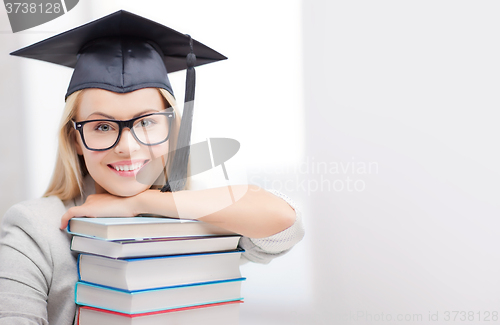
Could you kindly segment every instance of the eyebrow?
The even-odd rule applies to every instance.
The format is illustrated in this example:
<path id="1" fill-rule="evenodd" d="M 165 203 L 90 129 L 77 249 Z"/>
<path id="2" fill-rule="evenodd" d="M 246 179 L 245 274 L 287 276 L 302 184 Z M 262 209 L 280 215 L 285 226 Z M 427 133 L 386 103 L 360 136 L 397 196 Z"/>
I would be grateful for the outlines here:
<path id="1" fill-rule="evenodd" d="M 150 113 L 155 112 L 160 112 L 164 110 L 159 111 L 152 109 L 146 109 L 136 114 L 131 118 L 133 118 Z M 88 119 L 93 115 L 100 115 L 107 118 L 107 119 L 111 119 L 116 120 L 116 118 L 110 115 L 98 111 L 90 114 L 87 118 Z"/>

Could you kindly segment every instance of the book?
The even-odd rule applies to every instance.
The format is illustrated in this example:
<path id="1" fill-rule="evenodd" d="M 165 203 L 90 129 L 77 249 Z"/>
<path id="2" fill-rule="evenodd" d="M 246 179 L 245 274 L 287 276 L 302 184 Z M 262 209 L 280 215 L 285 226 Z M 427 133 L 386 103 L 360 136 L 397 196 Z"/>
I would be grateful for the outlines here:
<path id="1" fill-rule="evenodd" d="M 245 278 L 202 283 L 174 286 L 162 288 L 134 291 L 127 291 L 95 285 L 83 282 L 77 282 L 75 296 L 75 300 L 77 304 L 128 314 L 144 313 L 171 309 L 175 309 L 210 304 L 238 300 L 242 300 L 241 293 L 241 283 Z"/>
<path id="2" fill-rule="evenodd" d="M 167 325 L 190 324 L 217 325 L 236 325 L 239 321 L 239 307 L 242 300 L 228 302 L 175 309 L 163 311 L 130 315 L 91 307 L 83 306 L 79 307 L 77 317 L 77 325 L 98 325 L 102 324 L 111 325 Z"/>
<path id="3" fill-rule="evenodd" d="M 206 236 L 235 235 L 235 233 L 209 223 L 195 220 L 176 219 L 163 217 L 138 217 L 92 218 L 79 217 L 77 218 L 72 218 L 68 224 L 67 231 L 74 235 L 92 237 L 109 240 L 119 240 L 145 238 L 179 237 L 196 236 Z"/>
<path id="4" fill-rule="evenodd" d="M 239 263 L 243 250 L 239 249 L 234 251 L 224 252 L 216 252 L 195 254 L 123 259 L 115 259 L 101 256 L 86 254 L 80 254 L 78 260 L 79 280 L 85 282 L 131 291 L 164 287 L 187 284 L 207 282 L 241 278 Z"/>
<path id="5" fill-rule="evenodd" d="M 71 250 L 79 252 L 104 256 L 115 258 L 126 258 L 184 254 L 223 251 L 235 250 L 241 236 L 232 236 L 187 237 L 155 238 L 151 239 L 113 240 L 102 240 L 94 238 L 77 236 L 73 236 L 71 244 Z"/>

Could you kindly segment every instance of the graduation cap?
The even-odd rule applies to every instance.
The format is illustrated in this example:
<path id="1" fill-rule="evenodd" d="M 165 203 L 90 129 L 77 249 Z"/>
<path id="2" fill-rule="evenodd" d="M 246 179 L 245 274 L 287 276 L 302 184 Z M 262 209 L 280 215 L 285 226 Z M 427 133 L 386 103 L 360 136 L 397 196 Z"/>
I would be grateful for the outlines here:
<path id="1" fill-rule="evenodd" d="M 195 67 L 228 58 L 186 35 L 160 24 L 123 10 L 121 10 L 109 15 L 34 44 L 11 53 L 13 55 L 40 60 L 74 68 L 73 74 L 65 98 L 78 90 L 89 88 L 99 88 L 119 93 L 125 93 L 148 87 L 162 88 L 173 94 L 167 73 L 187 69 L 186 86 L 183 114 L 174 158 L 169 176 L 169 181 L 161 191 L 176 191 L 184 188 L 186 180 L 192 122 L 195 87 Z"/>

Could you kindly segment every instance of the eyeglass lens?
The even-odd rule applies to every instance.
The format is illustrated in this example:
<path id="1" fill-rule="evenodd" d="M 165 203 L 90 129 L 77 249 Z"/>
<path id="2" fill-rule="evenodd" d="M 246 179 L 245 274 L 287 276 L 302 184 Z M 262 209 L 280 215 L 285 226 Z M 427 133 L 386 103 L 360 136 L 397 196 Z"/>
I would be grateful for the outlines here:
<path id="1" fill-rule="evenodd" d="M 151 114 L 135 121 L 131 130 L 131 131 L 140 142 L 146 145 L 154 145 L 165 141 L 169 134 L 169 124 L 168 117 L 163 114 Z M 104 149 L 113 146 L 120 134 L 120 129 L 118 123 L 108 120 L 96 120 L 84 124 L 82 129 L 83 133 L 83 136 L 88 147 L 92 149 Z"/>

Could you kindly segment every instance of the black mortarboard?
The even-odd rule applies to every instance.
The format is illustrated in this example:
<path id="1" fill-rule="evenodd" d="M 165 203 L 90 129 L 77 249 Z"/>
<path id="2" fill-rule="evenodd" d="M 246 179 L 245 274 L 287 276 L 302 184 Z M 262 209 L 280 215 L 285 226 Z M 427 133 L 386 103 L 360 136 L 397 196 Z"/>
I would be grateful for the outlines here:
<path id="1" fill-rule="evenodd" d="M 75 91 L 86 88 L 99 88 L 115 92 L 124 93 L 147 87 L 156 87 L 165 89 L 174 95 L 166 73 L 187 69 L 185 104 L 176 148 L 184 150 L 177 150 L 169 175 L 170 183 L 162 189 L 175 191 L 184 188 L 187 169 L 192 121 L 195 83 L 194 66 L 226 59 L 223 55 L 194 40 L 190 36 L 178 32 L 165 26 L 137 15 L 122 10 L 11 53 L 12 55 L 36 59 L 70 67 L 75 69 L 65 98 Z"/>

